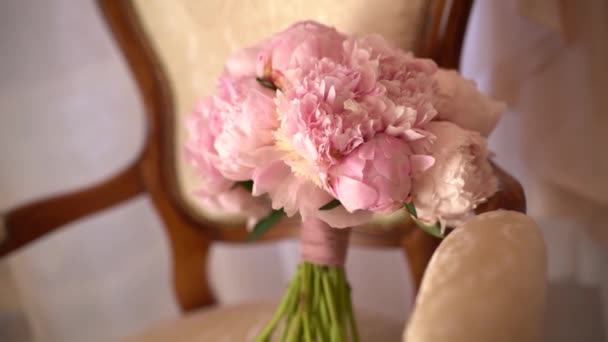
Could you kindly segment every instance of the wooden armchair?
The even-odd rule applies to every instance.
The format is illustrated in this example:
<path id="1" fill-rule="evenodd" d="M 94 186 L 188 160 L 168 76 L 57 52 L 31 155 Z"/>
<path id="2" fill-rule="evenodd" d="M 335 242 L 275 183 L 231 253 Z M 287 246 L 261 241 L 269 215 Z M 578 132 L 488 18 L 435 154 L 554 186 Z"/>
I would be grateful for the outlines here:
<path id="1" fill-rule="evenodd" d="M 420 56 L 430 57 L 446 68 L 458 68 L 461 46 L 472 0 L 378 0 L 373 3 L 365 0 L 328 1 L 320 0 L 269 1 L 179 0 L 99 0 L 99 6 L 137 81 L 147 117 L 147 136 L 141 155 L 126 169 L 107 180 L 80 191 L 43 200 L 14 209 L 4 215 L 4 236 L 0 233 L 0 257 L 9 254 L 30 242 L 73 221 L 145 193 L 149 194 L 165 225 L 170 242 L 175 292 L 180 307 L 185 312 L 214 304 L 214 297 L 207 282 L 205 268 L 210 244 L 215 241 L 242 243 L 248 239 L 244 218 L 199 209 L 190 193 L 196 183 L 191 171 L 184 163 L 181 152 L 184 136 L 182 119 L 190 110 L 196 98 L 210 92 L 224 60 L 232 50 L 254 42 L 300 19 L 315 19 L 348 32 L 379 32 Z M 381 218 L 367 226 L 354 229 L 351 239 L 352 243 L 372 247 L 401 248 L 407 256 L 416 288 L 420 285 L 425 268 L 440 241 L 414 227 L 410 221 L 402 218 Z M 502 188 L 488 203 L 479 208 L 480 212 L 500 208 L 525 211 L 524 195 L 520 184 L 497 166 Z M 297 222 L 285 220 L 264 236 L 263 241 L 298 237 Z"/>

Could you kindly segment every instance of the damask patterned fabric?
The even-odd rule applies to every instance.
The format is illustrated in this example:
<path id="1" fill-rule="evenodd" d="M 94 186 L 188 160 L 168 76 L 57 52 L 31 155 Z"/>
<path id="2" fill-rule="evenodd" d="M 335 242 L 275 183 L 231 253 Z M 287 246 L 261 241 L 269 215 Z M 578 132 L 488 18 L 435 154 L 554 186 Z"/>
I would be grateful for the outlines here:
<path id="1" fill-rule="evenodd" d="M 233 0 L 135 0 L 136 10 L 168 75 L 171 87 L 174 94 L 177 113 L 177 164 L 179 183 L 183 194 L 193 207 L 197 207 L 193 193 L 199 183 L 192 169 L 182 158 L 182 149 L 186 136 L 183 123 L 184 117 L 189 114 L 197 98 L 213 93 L 216 80 L 222 69 L 224 61 L 233 52 L 261 40 L 299 20 L 312 19 L 333 26 L 343 32 L 359 34 L 377 32 L 404 48 L 412 48 L 420 26 L 420 19 L 426 0 L 346 0 L 342 1 L 320 0 L 253 0 L 249 1 Z M 221 213 L 202 210 L 204 215 L 218 219 L 227 220 L 239 219 Z"/>
<path id="2" fill-rule="evenodd" d="M 478 341 L 507 342 L 537 342 L 542 340 L 542 332 L 546 292 L 545 286 L 546 272 L 546 259 L 543 239 L 535 222 L 526 215 L 508 211 L 495 211 L 480 215 L 458 228 L 445 239 L 435 253 L 428 267 L 404 338 L 405 342 L 463 342 Z"/>

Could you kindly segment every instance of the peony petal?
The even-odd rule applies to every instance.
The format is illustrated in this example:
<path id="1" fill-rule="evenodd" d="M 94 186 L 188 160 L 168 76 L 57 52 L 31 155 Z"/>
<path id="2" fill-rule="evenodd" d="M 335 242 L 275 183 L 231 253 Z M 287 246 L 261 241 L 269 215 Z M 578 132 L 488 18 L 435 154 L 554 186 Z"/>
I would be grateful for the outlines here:
<path id="1" fill-rule="evenodd" d="M 353 227 L 364 224 L 370 221 L 373 215 L 370 211 L 366 211 L 360 210 L 353 212 L 348 212 L 342 205 L 331 210 L 323 211 L 318 211 L 316 215 L 320 219 L 324 221 L 334 228 L 342 228 Z"/>
<path id="2" fill-rule="evenodd" d="M 376 151 L 374 147 L 370 144 L 363 144 L 356 150 L 359 157 L 360 158 L 364 160 L 373 160 L 376 153 Z"/>
<path id="3" fill-rule="evenodd" d="M 343 206 L 350 212 L 362 209 L 367 209 L 375 203 L 378 197 L 377 191 L 368 185 L 354 179 L 347 177 L 341 177 L 337 179 L 336 189 L 336 193 Z"/>
<path id="4" fill-rule="evenodd" d="M 359 158 L 353 158 L 356 156 L 352 156 L 354 157 L 344 159 L 337 165 L 331 169 L 332 175 L 337 176 L 344 176 L 356 179 L 363 179 L 363 171 L 364 167 L 362 167 L 362 162 L 364 165 L 365 161 Z"/>
<path id="5" fill-rule="evenodd" d="M 238 51 L 228 58 L 225 64 L 224 74 L 227 76 L 236 78 L 243 77 L 252 77 L 256 75 L 256 70 L 258 62 L 257 56 L 265 42 L 254 46 L 248 47 Z"/>
<path id="6" fill-rule="evenodd" d="M 436 77 L 439 87 L 439 96 L 436 102 L 436 106 L 439 112 L 438 119 L 452 122 L 465 129 L 476 131 L 486 137 L 490 134 L 497 124 L 502 115 L 507 109 L 505 104 L 494 100 L 479 91 L 475 82 L 470 80 L 464 79 L 457 71 L 441 69 L 436 73 Z"/>
<path id="7" fill-rule="evenodd" d="M 413 141 L 425 138 L 427 136 L 420 131 L 415 129 L 409 129 L 403 132 L 403 137 L 408 141 Z"/>
<path id="8" fill-rule="evenodd" d="M 263 168 L 259 168 L 254 171 L 252 179 L 254 183 L 252 193 L 255 196 L 259 196 L 266 193 L 269 193 L 277 189 L 286 178 L 291 176 L 291 170 L 283 161 L 278 160 Z"/>
<path id="9" fill-rule="evenodd" d="M 416 174 L 421 173 L 427 170 L 433 166 L 435 162 L 435 158 L 431 156 L 427 155 L 422 155 L 419 154 L 410 156 L 410 166 L 412 173 Z"/>
<path id="10" fill-rule="evenodd" d="M 301 200 L 299 190 L 301 183 L 305 181 L 292 174 L 290 174 L 281 180 L 281 186 L 275 189 L 271 190 L 270 194 L 272 199 L 272 203 L 273 209 L 278 209 L 282 208 L 289 217 L 290 217 L 298 213 L 301 209 L 298 202 Z"/>
<path id="11" fill-rule="evenodd" d="M 401 170 L 395 167 L 397 163 L 400 164 L 399 158 L 403 156 L 394 155 L 394 159 L 382 158 L 377 158 L 372 161 L 368 162 L 369 164 L 373 165 L 374 169 L 383 177 L 389 180 L 394 180 L 399 179 L 399 173 L 403 172 L 407 172 L 409 175 L 409 170 Z"/>
<path id="12" fill-rule="evenodd" d="M 400 136 L 403 134 L 405 134 L 406 128 L 402 127 L 398 127 L 391 125 L 390 125 L 386 127 L 385 133 L 390 135 L 393 136 Z"/>
<path id="13" fill-rule="evenodd" d="M 303 218 L 311 216 L 316 216 L 319 211 L 319 208 L 331 201 L 333 197 L 328 192 L 320 188 L 311 181 L 300 179 L 298 186 L 297 192 L 299 212 Z"/>

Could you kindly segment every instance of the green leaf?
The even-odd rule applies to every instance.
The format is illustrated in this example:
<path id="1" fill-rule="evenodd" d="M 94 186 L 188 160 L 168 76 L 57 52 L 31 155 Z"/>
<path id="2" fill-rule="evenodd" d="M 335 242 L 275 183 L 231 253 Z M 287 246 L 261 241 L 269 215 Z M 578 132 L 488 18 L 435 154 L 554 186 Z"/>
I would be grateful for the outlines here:
<path id="1" fill-rule="evenodd" d="M 324 211 L 330 210 L 335 208 L 341 205 L 341 203 L 339 200 L 335 199 L 331 200 L 331 201 L 319 208 L 319 210 Z"/>
<path id="2" fill-rule="evenodd" d="M 256 77 L 256 81 L 262 86 L 269 89 L 275 91 L 279 88 L 270 80 L 258 77 Z"/>
<path id="3" fill-rule="evenodd" d="M 442 232 L 440 223 L 438 222 L 433 225 L 428 225 L 419 220 L 418 217 L 417 211 L 414 204 L 412 202 L 404 203 L 404 207 L 408 212 L 412 218 L 415 224 L 420 228 L 431 235 L 441 239 L 445 238 Z"/>
<path id="4" fill-rule="evenodd" d="M 267 231 L 274 225 L 280 221 L 283 216 L 286 216 L 282 208 L 278 210 L 273 210 L 269 215 L 262 219 L 255 225 L 253 229 L 250 233 L 248 237 L 248 241 L 255 241 Z"/>
<path id="5" fill-rule="evenodd" d="M 418 218 L 417 212 L 415 207 L 413 203 L 411 202 L 407 203 L 405 203 L 404 206 L 410 215 L 411 215 L 415 218 Z"/>
<path id="6" fill-rule="evenodd" d="M 416 218 L 413 218 L 413 220 L 419 228 L 420 228 L 431 235 L 436 237 L 442 239 L 445 237 L 442 233 L 440 223 L 438 222 L 433 225 L 428 225 L 420 221 Z"/>
<path id="7" fill-rule="evenodd" d="M 253 184 L 254 184 L 252 180 L 247 180 L 249 181 L 243 181 L 235 182 L 234 186 L 232 187 L 233 189 L 237 187 L 238 186 L 240 186 L 244 188 L 249 192 L 251 193 L 253 189 Z"/>

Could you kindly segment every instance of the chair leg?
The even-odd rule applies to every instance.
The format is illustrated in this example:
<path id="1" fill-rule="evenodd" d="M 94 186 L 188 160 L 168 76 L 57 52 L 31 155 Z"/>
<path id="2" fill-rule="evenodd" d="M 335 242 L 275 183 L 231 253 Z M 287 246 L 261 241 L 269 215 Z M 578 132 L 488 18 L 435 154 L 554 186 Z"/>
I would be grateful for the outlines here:
<path id="1" fill-rule="evenodd" d="M 165 196 L 152 196 L 155 204 L 161 214 L 170 243 L 171 251 L 173 279 L 176 299 L 182 312 L 188 312 L 201 307 L 214 304 L 215 300 L 209 285 L 207 277 L 208 253 L 211 241 L 203 231 L 195 227 L 174 208 Z"/>
<path id="2" fill-rule="evenodd" d="M 404 253 L 407 257 L 416 292 L 419 290 L 425 270 L 436 248 L 438 247 L 441 240 L 425 232 L 421 229 L 415 229 L 405 237 L 402 242 L 402 246 Z"/>

